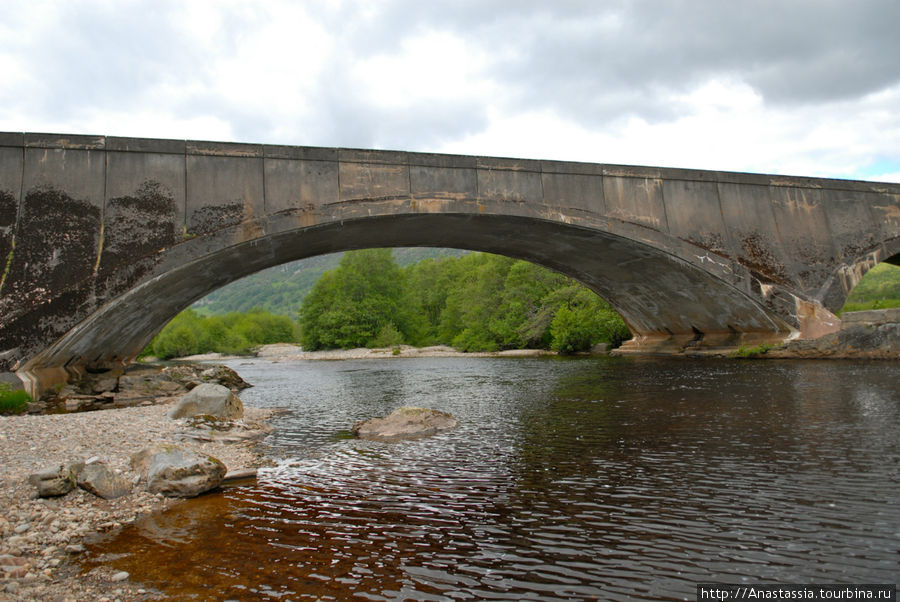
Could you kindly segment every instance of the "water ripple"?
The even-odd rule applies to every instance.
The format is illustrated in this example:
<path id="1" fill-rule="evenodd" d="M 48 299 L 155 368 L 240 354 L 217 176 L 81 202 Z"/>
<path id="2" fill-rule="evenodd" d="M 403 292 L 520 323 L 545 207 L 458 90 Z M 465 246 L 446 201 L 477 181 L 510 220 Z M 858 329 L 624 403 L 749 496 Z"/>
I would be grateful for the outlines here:
<path id="1" fill-rule="evenodd" d="M 93 555 L 181 598 L 477 600 L 694 599 L 696 582 L 892 582 L 900 572 L 898 488 L 900 405 L 896 388 L 900 369 L 892 364 L 789 362 L 735 362 L 499 360 L 461 359 L 235 365 L 257 387 L 244 393 L 246 403 L 291 407 L 269 443 L 281 462 L 261 472 L 256 486 L 231 489 L 154 516 L 93 547 Z M 335 437 L 357 419 L 387 413 L 397 405 L 419 405 L 449 411 L 461 420 L 460 428 L 433 438 L 386 444 Z M 176 569 L 186 556 L 193 559 L 190 572 Z"/>

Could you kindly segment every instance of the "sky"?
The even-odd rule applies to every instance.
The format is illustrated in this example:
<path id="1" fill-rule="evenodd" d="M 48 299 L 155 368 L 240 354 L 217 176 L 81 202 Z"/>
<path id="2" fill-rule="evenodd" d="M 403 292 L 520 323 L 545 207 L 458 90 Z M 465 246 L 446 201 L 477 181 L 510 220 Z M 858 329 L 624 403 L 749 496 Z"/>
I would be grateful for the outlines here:
<path id="1" fill-rule="evenodd" d="M 900 3 L 896 0 L 611 0 L 419 0 L 317 1 L 209 0 L 0 0 L 0 130 L 384 149 L 723 170 L 900 182 Z"/>

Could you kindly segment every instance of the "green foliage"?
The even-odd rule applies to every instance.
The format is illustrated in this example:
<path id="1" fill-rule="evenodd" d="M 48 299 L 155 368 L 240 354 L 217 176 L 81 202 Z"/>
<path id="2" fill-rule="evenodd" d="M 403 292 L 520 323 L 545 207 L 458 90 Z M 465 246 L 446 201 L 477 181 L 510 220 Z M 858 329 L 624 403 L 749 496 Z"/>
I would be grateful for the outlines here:
<path id="1" fill-rule="evenodd" d="M 390 249 L 369 249 L 345 253 L 337 269 L 325 273 L 317 282 L 305 300 L 299 312 L 303 347 L 310 350 L 372 346 L 385 327 L 389 325 L 407 337 L 413 336 L 413 327 L 407 311 L 402 304 L 404 274 L 394 260 Z"/>
<path id="2" fill-rule="evenodd" d="M 169 322 L 147 347 L 142 355 L 151 355 L 164 359 L 213 352 L 236 354 L 246 353 L 258 345 L 282 342 L 297 342 L 296 324 L 289 317 L 277 315 L 256 308 L 247 313 L 230 313 L 223 316 L 203 316 L 191 309 L 182 312 Z"/>
<path id="3" fill-rule="evenodd" d="M 30 395 L 25 390 L 13 390 L 9 384 L 4 382 L 0 382 L 0 414 L 17 414 L 25 411 L 29 402 L 33 401 Z"/>
<path id="4" fill-rule="evenodd" d="M 847 302 L 839 313 L 860 311 L 897 308 L 900 307 L 900 299 L 880 299 L 873 301 L 856 303 L 852 302 Z"/>
<path id="5" fill-rule="evenodd" d="M 344 253 L 335 253 L 286 263 L 278 266 L 266 269 L 241 279 L 217 290 L 192 306 L 194 310 L 203 315 L 222 315 L 232 312 L 244 313 L 258 307 L 270 312 L 294 318 L 303 300 L 324 272 L 335 269 Z M 393 254 L 398 265 L 404 267 L 430 258 L 460 256 L 469 252 L 456 249 L 434 248 L 394 248 Z"/>
<path id="6" fill-rule="evenodd" d="M 569 353 L 588 350 L 597 342 L 606 342 L 616 347 L 631 336 L 618 314 L 603 300 L 587 289 L 573 286 L 568 288 L 568 300 L 557 311 L 550 325 L 551 349 L 563 353 Z"/>
<path id="7" fill-rule="evenodd" d="M 308 349 L 347 348 L 365 345 L 383 347 L 406 343 L 414 345 L 448 344 L 463 351 L 492 351 L 517 348 L 553 348 L 565 353 L 584 350 L 600 342 L 617 345 L 631 336 L 623 321 L 609 305 L 588 289 L 568 278 L 536 265 L 496 255 L 478 253 L 424 260 L 400 271 L 384 250 L 348 252 L 336 270 L 325 273 L 305 300 L 300 313 L 304 347 Z"/>
<path id="8" fill-rule="evenodd" d="M 742 344 L 737 351 L 732 352 L 732 357 L 743 358 L 754 358 L 765 354 L 774 346 L 771 344 L 763 343 L 755 346 L 749 347 Z"/>
<path id="9" fill-rule="evenodd" d="M 852 291 L 840 313 L 851 311 L 858 311 L 874 309 L 883 309 L 900 307 L 900 267 L 886 263 L 882 263 L 869 270 Z"/>
<path id="10" fill-rule="evenodd" d="M 369 342 L 369 347 L 374 348 L 395 347 L 403 344 L 404 340 L 402 333 L 399 331 L 393 323 L 389 322 L 383 326 L 374 339 Z"/>

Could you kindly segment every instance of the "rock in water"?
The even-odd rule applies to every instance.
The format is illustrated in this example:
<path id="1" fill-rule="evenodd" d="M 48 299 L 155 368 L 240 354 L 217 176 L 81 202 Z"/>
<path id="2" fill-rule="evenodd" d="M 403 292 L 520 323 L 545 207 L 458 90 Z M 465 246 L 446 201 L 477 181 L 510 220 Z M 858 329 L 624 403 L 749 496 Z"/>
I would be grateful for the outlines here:
<path id="1" fill-rule="evenodd" d="M 130 483 L 123 477 L 113 472 L 108 466 L 101 462 L 95 462 L 86 464 L 78 475 L 77 482 L 79 487 L 97 496 L 108 500 L 117 498 L 128 494 L 131 489 Z"/>
<path id="2" fill-rule="evenodd" d="M 52 497 L 65 495 L 75 487 L 78 474 L 84 467 L 84 462 L 71 462 L 66 464 L 57 466 L 32 474 L 28 477 L 28 481 L 37 488 L 38 497 Z"/>
<path id="3" fill-rule="evenodd" d="M 352 430 L 353 434 L 360 438 L 378 440 L 391 440 L 429 435 L 455 427 L 458 423 L 456 419 L 448 413 L 435 410 L 413 407 L 402 407 L 395 410 L 389 415 L 382 418 L 375 418 L 359 422 L 353 425 Z"/>
<path id="4" fill-rule="evenodd" d="M 175 419 L 201 415 L 208 415 L 229 420 L 243 418 L 243 405 L 240 399 L 228 388 L 217 384 L 204 383 L 194 388 L 183 397 L 168 413 L 169 419 Z"/>
<path id="5" fill-rule="evenodd" d="M 203 456 L 173 446 L 169 449 L 155 454 L 150 459 L 147 477 L 148 489 L 153 493 L 159 493 L 171 497 L 193 497 L 217 487 L 222 481 L 227 471 L 225 465 L 215 457 Z"/>

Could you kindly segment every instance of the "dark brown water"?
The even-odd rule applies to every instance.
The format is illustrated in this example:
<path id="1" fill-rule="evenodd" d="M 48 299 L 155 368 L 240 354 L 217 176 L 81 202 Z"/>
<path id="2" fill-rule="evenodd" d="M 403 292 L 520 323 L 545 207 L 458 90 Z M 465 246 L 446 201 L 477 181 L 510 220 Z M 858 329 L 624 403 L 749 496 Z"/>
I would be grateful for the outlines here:
<path id="1" fill-rule="evenodd" d="M 257 485 L 211 494 L 148 518 L 90 547 L 90 563 L 105 562 L 178 599 L 493 600 L 694 599 L 696 582 L 894 583 L 900 573 L 900 370 L 898 363 L 686 361 L 617 359 L 494 359 L 445 358 L 286 363 L 232 363 L 255 388 L 242 393 L 246 404 L 290 407 L 270 443 L 281 464 L 263 473 Z M 400 405 L 419 405 L 452 412 L 462 423 L 455 431 L 416 441 L 383 444 L 346 439 L 343 432 L 356 420 L 386 413 Z"/>

